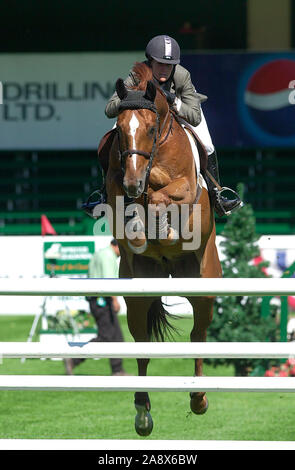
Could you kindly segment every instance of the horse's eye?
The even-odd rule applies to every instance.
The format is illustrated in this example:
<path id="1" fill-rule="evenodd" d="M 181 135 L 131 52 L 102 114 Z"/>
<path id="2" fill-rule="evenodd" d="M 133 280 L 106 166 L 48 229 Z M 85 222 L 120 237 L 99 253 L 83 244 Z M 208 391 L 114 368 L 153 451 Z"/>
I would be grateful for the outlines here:
<path id="1" fill-rule="evenodd" d="M 150 127 L 148 131 L 148 135 L 152 137 L 154 136 L 156 130 L 155 127 Z"/>

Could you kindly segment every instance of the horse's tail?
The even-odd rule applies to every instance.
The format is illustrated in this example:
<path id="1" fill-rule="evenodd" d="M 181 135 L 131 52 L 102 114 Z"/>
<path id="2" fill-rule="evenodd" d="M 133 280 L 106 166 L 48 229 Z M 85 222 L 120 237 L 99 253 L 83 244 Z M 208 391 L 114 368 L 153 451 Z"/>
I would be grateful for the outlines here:
<path id="1" fill-rule="evenodd" d="M 176 319 L 177 317 L 166 311 L 162 302 L 161 298 L 158 299 L 154 300 L 149 309 L 147 318 L 148 324 L 148 333 L 150 338 L 153 338 L 157 341 L 164 341 L 165 337 L 173 339 L 173 333 L 177 333 L 177 328 L 170 323 L 168 319 Z"/>

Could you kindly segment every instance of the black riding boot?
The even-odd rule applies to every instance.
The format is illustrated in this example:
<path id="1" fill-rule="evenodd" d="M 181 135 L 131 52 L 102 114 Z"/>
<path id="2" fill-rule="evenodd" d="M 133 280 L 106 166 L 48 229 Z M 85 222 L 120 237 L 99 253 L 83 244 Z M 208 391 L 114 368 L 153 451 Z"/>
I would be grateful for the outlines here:
<path id="1" fill-rule="evenodd" d="M 207 185 L 210 198 L 214 208 L 218 216 L 221 217 L 225 215 L 229 215 L 235 210 L 236 210 L 244 205 L 237 193 L 229 188 L 221 188 L 231 192 L 235 195 L 235 199 L 229 199 L 221 195 L 221 192 L 206 173 L 205 178 Z M 209 173 L 211 174 L 218 184 L 220 184 L 217 155 L 215 150 L 213 153 L 208 156 L 208 164 L 207 168 Z"/>
<path id="2" fill-rule="evenodd" d="M 82 206 L 83 210 L 91 217 L 95 219 L 99 219 L 105 215 L 104 212 L 100 215 L 99 216 L 95 214 L 95 207 L 96 207 L 101 204 L 106 204 L 107 202 L 107 195 L 106 186 L 103 182 L 103 186 L 99 189 L 92 192 L 88 198 L 86 203 L 83 203 Z M 124 203 L 125 207 L 130 204 L 134 202 L 134 199 L 130 198 L 126 195 L 124 195 Z M 134 213 L 133 215 L 125 217 L 125 222 L 129 220 L 134 217 Z"/>

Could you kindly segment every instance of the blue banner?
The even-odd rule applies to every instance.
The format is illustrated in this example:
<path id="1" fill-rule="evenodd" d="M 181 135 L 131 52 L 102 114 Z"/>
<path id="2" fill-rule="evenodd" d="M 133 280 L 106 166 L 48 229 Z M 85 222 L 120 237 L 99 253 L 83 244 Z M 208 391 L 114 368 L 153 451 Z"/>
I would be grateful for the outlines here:
<path id="1" fill-rule="evenodd" d="M 290 53 L 236 53 L 200 54 L 182 55 L 181 64 L 190 71 L 193 83 L 198 91 L 208 96 L 207 102 L 202 105 L 212 139 L 216 147 L 258 147 L 262 148 L 279 147 L 295 147 L 295 52 Z"/>

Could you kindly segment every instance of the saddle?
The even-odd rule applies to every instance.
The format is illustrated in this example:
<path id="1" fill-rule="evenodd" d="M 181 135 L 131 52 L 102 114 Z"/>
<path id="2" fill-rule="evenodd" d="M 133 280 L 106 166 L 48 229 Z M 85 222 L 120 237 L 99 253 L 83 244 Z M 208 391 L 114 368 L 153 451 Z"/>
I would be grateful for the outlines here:
<path id="1" fill-rule="evenodd" d="M 113 128 L 104 135 L 101 140 L 98 147 L 98 156 L 99 162 L 105 174 L 107 173 L 109 164 L 109 156 L 112 144 L 117 131 L 116 128 Z"/>

